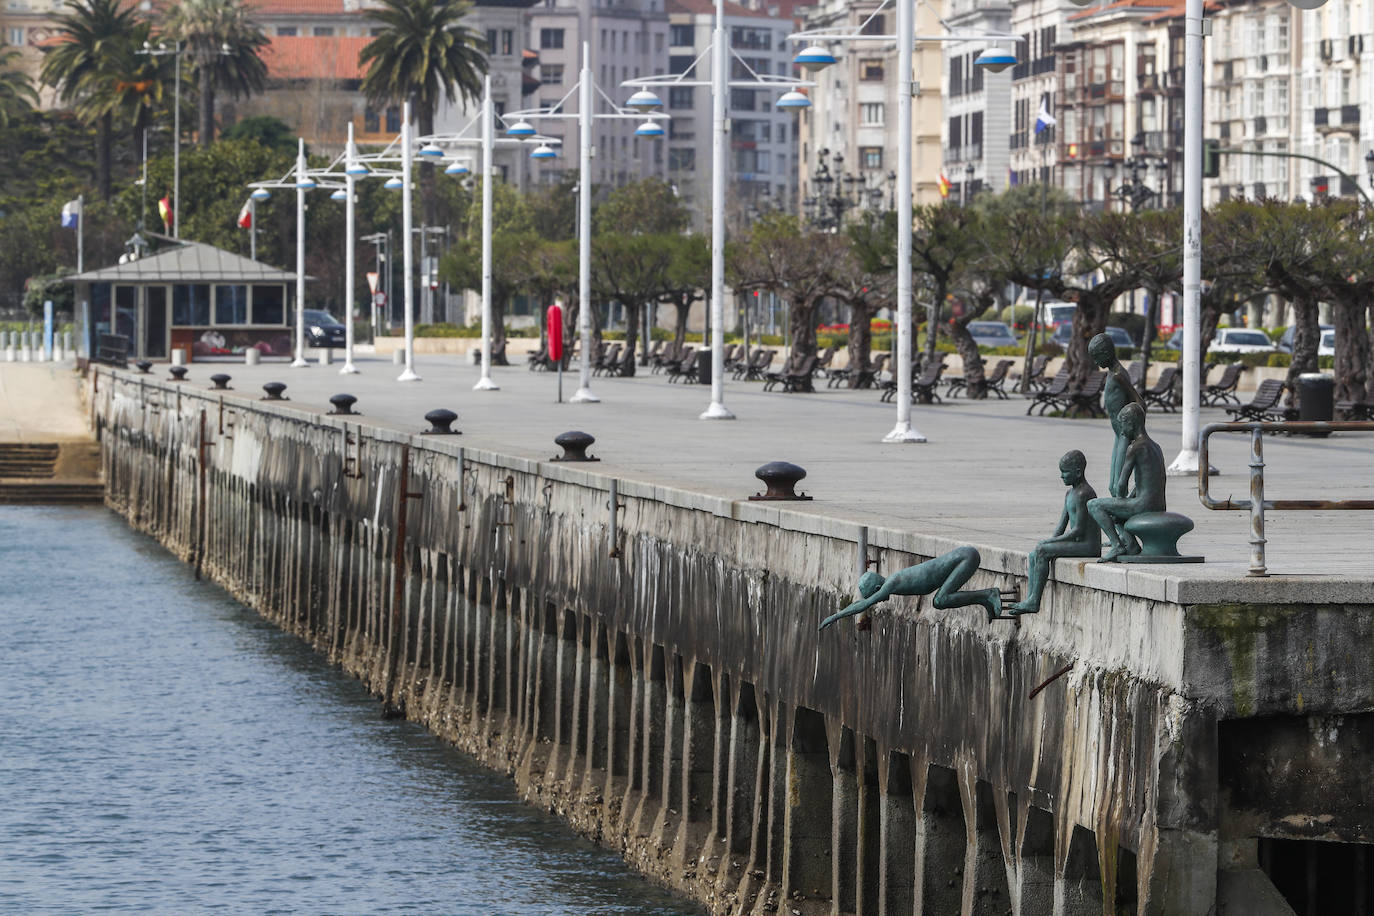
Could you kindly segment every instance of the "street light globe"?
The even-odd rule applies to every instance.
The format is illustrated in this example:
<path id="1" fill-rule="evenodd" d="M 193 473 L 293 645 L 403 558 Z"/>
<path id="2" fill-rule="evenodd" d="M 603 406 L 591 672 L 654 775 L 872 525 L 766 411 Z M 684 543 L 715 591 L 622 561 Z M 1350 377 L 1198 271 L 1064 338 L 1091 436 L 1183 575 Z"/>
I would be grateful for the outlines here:
<path id="1" fill-rule="evenodd" d="M 383 187 L 388 190 L 398 190 L 403 187 L 403 183 L 400 177 L 392 177 L 384 183 Z"/>
<path id="2" fill-rule="evenodd" d="M 266 188 L 258 188 L 250 193 L 251 198 L 257 201 L 264 201 L 270 199 L 271 194 Z"/>
<path id="3" fill-rule="evenodd" d="M 337 189 L 330 195 L 330 199 L 337 202 L 344 202 L 347 198 L 347 193 L 342 189 Z"/>
<path id="4" fill-rule="evenodd" d="M 818 71 L 837 63 L 837 58 L 827 49 L 817 43 L 803 49 L 794 59 L 794 63 L 809 71 Z"/>
<path id="5" fill-rule="evenodd" d="M 535 135 L 536 131 L 534 127 L 526 121 L 522 120 L 507 128 L 507 135 L 513 137 L 525 137 Z"/>
<path id="6" fill-rule="evenodd" d="M 421 147 L 419 151 L 419 155 L 431 158 L 440 158 L 444 155 L 441 147 L 435 143 L 431 142 Z"/>
<path id="7" fill-rule="evenodd" d="M 626 102 L 626 106 L 637 111 L 646 112 L 660 110 L 663 106 L 662 100 L 654 93 L 648 90 L 642 89 L 633 94 Z"/>
<path id="8" fill-rule="evenodd" d="M 367 177 L 371 172 L 363 163 L 355 163 L 347 167 L 345 171 L 347 175 L 355 177 Z"/>
<path id="9" fill-rule="evenodd" d="M 551 159 L 556 157 L 556 151 L 550 146 L 546 144 L 541 144 L 534 149 L 530 155 L 531 159 Z"/>
<path id="10" fill-rule="evenodd" d="M 802 92 L 797 90 L 791 90 L 781 96 L 775 104 L 777 108 L 786 110 L 789 109 L 803 109 L 811 107 L 812 103 L 808 96 Z"/>
<path id="11" fill-rule="evenodd" d="M 469 169 L 467 165 L 459 161 L 455 160 L 450 163 L 444 170 L 445 174 L 450 175 L 465 175 L 469 173 Z"/>
<path id="12" fill-rule="evenodd" d="M 1314 10 L 1324 5 L 1327 0 L 1288 0 L 1289 4 L 1296 8 L 1304 10 Z"/>
<path id="13" fill-rule="evenodd" d="M 1013 53 L 1000 48 L 986 48 L 974 62 L 975 66 L 981 67 L 991 72 L 1001 72 L 1017 63 Z"/>
<path id="14" fill-rule="evenodd" d="M 315 180 L 307 175 L 298 178 L 295 185 L 297 189 L 306 190 L 315 188 L 317 184 Z"/>
<path id="15" fill-rule="evenodd" d="M 652 120 L 646 120 L 635 129 L 635 135 L 642 137 L 662 137 L 665 133 L 661 125 Z"/>

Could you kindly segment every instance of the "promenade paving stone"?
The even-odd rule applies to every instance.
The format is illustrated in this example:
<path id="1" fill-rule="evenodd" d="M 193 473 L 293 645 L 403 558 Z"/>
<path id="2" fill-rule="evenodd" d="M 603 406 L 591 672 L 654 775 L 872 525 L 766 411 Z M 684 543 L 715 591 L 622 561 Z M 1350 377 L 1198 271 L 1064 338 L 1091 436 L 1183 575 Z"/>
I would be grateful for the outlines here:
<path id="1" fill-rule="evenodd" d="M 0 442 L 45 442 L 90 439 L 89 424 L 81 405 L 73 360 L 60 362 L 0 362 Z"/>
<path id="2" fill-rule="evenodd" d="M 474 391 L 478 370 L 454 357 L 419 358 L 420 382 L 398 383 L 399 368 L 386 358 L 358 356 L 359 375 L 341 376 L 338 363 L 294 370 L 284 363 L 192 365 L 188 385 L 204 390 L 215 372 L 232 374 L 234 391 L 226 397 L 257 400 L 266 381 L 284 381 L 293 408 L 326 412 L 331 394 L 355 394 L 365 423 L 407 431 L 424 429 L 423 414 L 439 406 L 457 411 L 464 445 L 536 460 L 560 454 L 552 438 L 575 428 L 595 435 L 596 472 L 740 501 L 763 488 L 752 472 L 767 461 L 788 460 L 808 470 L 800 489 L 815 501 L 786 505 L 792 511 L 936 536 L 993 550 L 1025 552 L 1054 529 L 1065 493 L 1056 471 L 1058 458 L 1071 447 L 1086 452 L 1089 480 L 1103 493 L 1112 437 L 1107 421 L 1025 416 L 1026 402 L 1017 395 L 1009 401 L 951 399 L 940 405 L 912 407 L 914 424 L 929 440 L 926 444 L 892 445 L 880 442 L 895 422 L 895 408 L 874 391 L 820 390 L 813 394 L 764 393 L 760 384 L 727 381 L 725 402 L 738 418 L 731 422 L 698 420 L 709 401 L 709 387 L 669 383 L 662 375 L 592 379 L 592 389 L 603 401 L 593 404 L 555 403 L 556 375 L 515 366 L 492 369 L 500 391 Z M 1268 585 L 1251 579 L 1246 595 L 1286 595 L 1311 594 L 1310 600 L 1374 600 L 1374 512 L 1268 512 Z M 1244 579 L 1249 559 L 1249 512 L 1205 510 L 1199 502 L 1194 478 L 1169 479 L 1170 508 L 1194 517 L 1198 528 L 1180 543 L 1181 550 L 1207 556 L 1205 565 L 1097 568 L 1078 572 L 1083 581 L 1135 580 L 1132 592 L 1169 591 L 1171 581 L 1191 583 L 1194 596 L 1207 594 L 1205 585 Z M 1266 492 L 1270 498 L 1374 498 L 1374 434 L 1342 434 L 1326 440 L 1266 438 Z M 1249 496 L 1249 437 L 1224 433 L 1213 438 L 1212 463 L 1223 473 L 1212 482 L 1214 495 Z M 1180 416 L 1150 413 L 1148 429 L 1170 461 L 1180 448 Z M 1204 408 L 1203 423 L 1226 421 L 1224 411 Z M 565 398 L 577 389 L 577 373 L 564 373 Z M 1221 589 L 1212 601 L 1237 592 Z"/>

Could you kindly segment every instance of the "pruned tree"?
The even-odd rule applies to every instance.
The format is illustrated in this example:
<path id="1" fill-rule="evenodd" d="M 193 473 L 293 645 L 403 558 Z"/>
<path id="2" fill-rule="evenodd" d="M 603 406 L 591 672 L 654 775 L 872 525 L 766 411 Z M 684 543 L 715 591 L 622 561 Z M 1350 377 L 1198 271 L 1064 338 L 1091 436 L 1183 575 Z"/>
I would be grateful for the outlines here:
<path id="1" fill-rule="evenodd" d="M 692 305 L 706 299 L 706 288 L 709 284 L 710 252 L 707 237 L 698 235 L 686 235 L 675 241 L 671 253 L 671 259 L 667 272 L 667 283 L 660 302 L 674 307 L 674 346 L 679 352 L 685 340 Z"/>
<path id="2" fill-rule="evenodd" d="M 672 259 L 672 251 L 679 239 L 672 235 L 639 235 L 620 233 L 605 233 L 594 238 L 592 244 L 592 285 L 594 296 L 605 302 L 619 301 L 626 311 L 626 341 L 622 375 L 633 376 L 635 369 L 635 357 L 640 335 L 640 316 L 645 306 L 658 301 L 668 286 L 668 272 Z"/>
<path id="3" fill-rule="evenodd" d="M 830 296 L 849 307 L 849 331 L 847 345 L 848 364 L 852 369 L 865 371 L 871 368 L 872 331 L 871 322 L 880 310 L 893 307 L 895 300 L 895 272 L 884 268 L 881 260 L 864 256 L 875 236 L 873 228 L 881 221 L 881 217 L 851 225 L 849 232 L 851 243 L 845 253 L 837 259 L 830 276 Z M 851 371 L 848 377 L 850 388 L 859 383 L 860 371 Z"/>

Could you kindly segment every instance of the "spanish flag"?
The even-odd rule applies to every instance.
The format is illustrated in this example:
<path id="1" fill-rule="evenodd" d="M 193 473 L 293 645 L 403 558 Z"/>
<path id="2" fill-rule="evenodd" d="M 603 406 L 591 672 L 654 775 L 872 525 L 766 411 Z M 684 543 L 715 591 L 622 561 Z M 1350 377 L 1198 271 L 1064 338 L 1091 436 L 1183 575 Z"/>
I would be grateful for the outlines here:
<path id="1" fill-rule="evenodd" d="M 172 227 L 173 214 L 170 196 L 166 196 L 158 201 L 158 205 L 159 213 L 167 230 L 170 231 Z"/>
<path id="2" fill-rule="evenodd" d="M 951 187 L 951 183 L 941 171 L 938 178 L 938 187 L 941 198 L 947 198 Z"/>

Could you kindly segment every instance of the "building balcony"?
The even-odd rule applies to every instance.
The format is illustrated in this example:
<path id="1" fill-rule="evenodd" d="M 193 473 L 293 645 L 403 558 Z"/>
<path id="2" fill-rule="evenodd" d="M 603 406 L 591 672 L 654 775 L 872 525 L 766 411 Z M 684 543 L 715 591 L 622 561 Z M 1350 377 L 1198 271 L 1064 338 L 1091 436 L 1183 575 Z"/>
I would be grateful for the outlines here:
<path id="1" fill-rule="evenodd" d="M 1138 88 L 1141 93 L 1147 93 L 1151 94 L 1159 92 L 1161 88 L 1161 82 L 1159 74 L 1153 73 L 1140 73 L 1137 77 Z"/>

